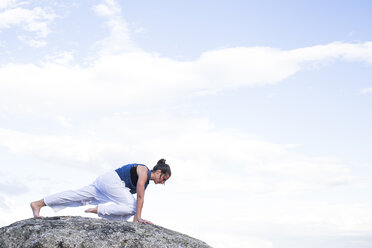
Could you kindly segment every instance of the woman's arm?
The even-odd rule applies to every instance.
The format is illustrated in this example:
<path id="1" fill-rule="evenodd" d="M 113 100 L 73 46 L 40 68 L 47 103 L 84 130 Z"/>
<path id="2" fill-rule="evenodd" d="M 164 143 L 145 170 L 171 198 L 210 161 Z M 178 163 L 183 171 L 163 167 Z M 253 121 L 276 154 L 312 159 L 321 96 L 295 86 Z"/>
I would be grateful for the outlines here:
<path id="1" fill-rule="evenodd" d="M 148 169 L 144 166 L 140 166 L 140 164 L 137 168 L 138 179 L 137 184 L 137 197 L 136 214 L 134 217 L 134 222 L 138 222 L 152 224 L 151 222 L 143 219 L 141 217 L 142 210 L 144 202 L 145 186 L 145 184 L 148 178 Z"/>

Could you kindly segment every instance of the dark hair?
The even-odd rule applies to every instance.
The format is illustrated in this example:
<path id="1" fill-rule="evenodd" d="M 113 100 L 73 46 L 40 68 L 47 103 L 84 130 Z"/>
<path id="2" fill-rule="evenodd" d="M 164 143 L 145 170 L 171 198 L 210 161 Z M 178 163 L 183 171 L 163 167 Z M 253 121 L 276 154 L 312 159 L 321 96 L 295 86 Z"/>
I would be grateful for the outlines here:
<path id="1" fill-rule="evenodd" d="M 160 159 L 158 162 L 151 171 L 152 172 L 154 172 L 158 170 L 161 170 L 161 173 L 164 174 L 169 174 L 167 175 L 171 176 L 171 170 L 169 165 L 165 163 L 167 161 L 164 159 Z"/>

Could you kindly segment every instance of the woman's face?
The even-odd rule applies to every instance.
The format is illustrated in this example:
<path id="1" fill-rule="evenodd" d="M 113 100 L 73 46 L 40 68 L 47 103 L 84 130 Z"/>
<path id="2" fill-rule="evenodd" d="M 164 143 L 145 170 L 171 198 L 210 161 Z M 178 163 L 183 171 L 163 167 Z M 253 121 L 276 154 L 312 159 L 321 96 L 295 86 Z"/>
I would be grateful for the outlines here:
<path id="1" fill-rule="evenodd" d="M 155 184 L 163 184 L 170 178 L 169 174 L 163 174 L 162 175 L 161 170 L 157 170 L 156 173 Z"/>

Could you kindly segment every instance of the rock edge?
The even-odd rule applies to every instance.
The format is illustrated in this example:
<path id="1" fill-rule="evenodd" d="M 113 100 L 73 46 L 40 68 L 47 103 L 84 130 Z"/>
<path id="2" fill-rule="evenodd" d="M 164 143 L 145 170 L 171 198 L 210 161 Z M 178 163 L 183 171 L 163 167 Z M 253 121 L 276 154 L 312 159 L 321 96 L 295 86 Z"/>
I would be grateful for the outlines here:
<path id="1" fill-rule="evenodd" d="M 64 248 L 112 248 L 129 248 L 140 247 L 144 248 L 177 247 L 212 248 L 204 242 L 188 236 L 156 225 L 151 225 L 121 221 L 115 221 L 103 219 L 91 218 L 75 216 L 59 216 L 57 217 L 33 218 L 19 221 L 5 227 L 0 228 L 0 248 L 17 248 L 21 247 L 28 248 L 49 248 L 53 247 Z"/>

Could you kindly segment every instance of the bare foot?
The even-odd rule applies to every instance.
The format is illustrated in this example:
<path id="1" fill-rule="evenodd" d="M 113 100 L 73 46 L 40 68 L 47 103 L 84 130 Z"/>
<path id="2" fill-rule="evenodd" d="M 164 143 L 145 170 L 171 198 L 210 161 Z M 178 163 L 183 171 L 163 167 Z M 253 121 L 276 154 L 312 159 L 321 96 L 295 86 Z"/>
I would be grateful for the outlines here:
<path id="1" fill-rule="evenodd" d="M 42 200 L 36 201 L 30 203 L 30 207 L 31 207 L 33 212 L 33 216 L 36 218 L 43 217 L 41 216 L 40 215 L 40 209 L 45 206 L 46 206 L 43 199 Z"/>
<path id="2" fill-rule="evenodd" d="M 93 213 L 97 214 L 98 212 L 98 206 L 95 206 L 97 207 L 86 209 L 85 212 L 88 213 Z"/>

